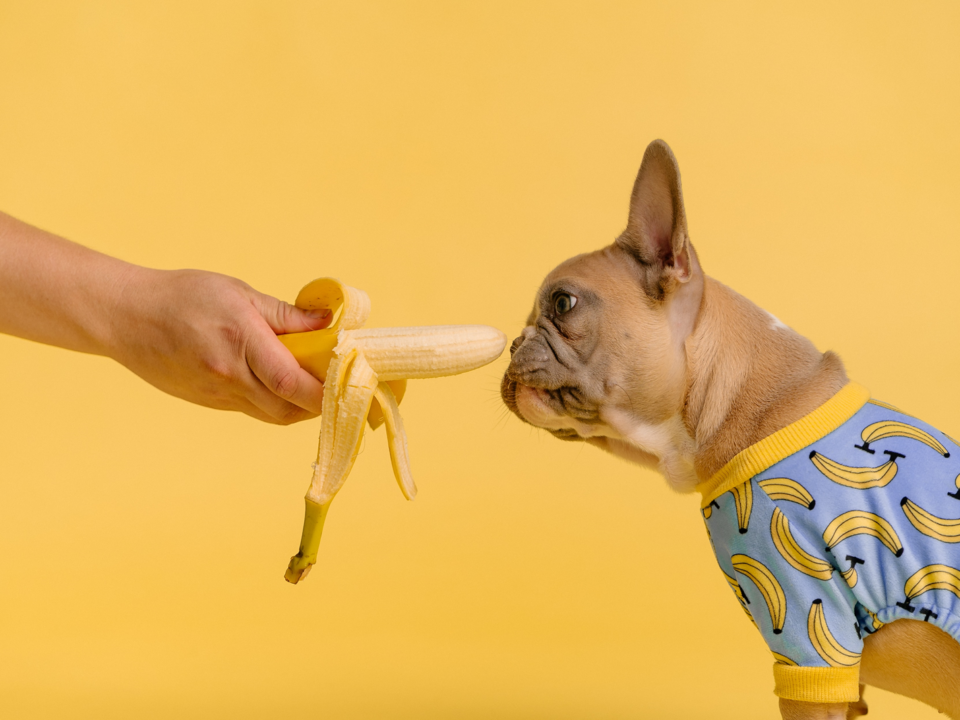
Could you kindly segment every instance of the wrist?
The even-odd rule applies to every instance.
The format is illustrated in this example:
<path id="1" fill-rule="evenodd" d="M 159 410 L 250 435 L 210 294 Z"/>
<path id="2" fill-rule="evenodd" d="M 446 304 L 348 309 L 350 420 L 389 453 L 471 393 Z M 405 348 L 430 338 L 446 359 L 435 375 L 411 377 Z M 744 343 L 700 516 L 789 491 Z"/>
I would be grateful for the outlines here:
<path id="1" fill-rule="evenodd" d="M 113 359 L 123 364 L 131 339 L 144 325 L 144 315 L 148 306 L 147 300 L 152 294 L 151 288 L 155 283 L 155 276 L 163 272 L 108 258 L 116 264 L 107 270 L 99 291 L 94 300 L 97 306 L 96 311 L 88 316 L 95 319 L 86 330 L 94 347 L 93 352 Z"/>

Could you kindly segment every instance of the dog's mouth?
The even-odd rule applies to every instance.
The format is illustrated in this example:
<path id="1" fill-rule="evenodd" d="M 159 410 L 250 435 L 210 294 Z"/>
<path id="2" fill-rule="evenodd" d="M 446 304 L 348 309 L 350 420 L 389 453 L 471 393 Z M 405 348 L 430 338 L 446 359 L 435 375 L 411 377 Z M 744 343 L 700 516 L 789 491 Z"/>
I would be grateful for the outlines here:
<path id="1" fill-rule="evenodd" d="M 523 421 L 536 427 L 546 430 L 559 439 L 570 440 L 584 440 L 585 438 L 573 428 L 563 426 L 567 418 L 572 418 L 583 424 L 592 424 L 600 422 L 597 411 L 588 407 L 579 391 L 575 388 L 564 387 L 553 389 L 532 386 L 521 383 L 505 375 L 501 384 L 501 396 L 506 406 Z"/>

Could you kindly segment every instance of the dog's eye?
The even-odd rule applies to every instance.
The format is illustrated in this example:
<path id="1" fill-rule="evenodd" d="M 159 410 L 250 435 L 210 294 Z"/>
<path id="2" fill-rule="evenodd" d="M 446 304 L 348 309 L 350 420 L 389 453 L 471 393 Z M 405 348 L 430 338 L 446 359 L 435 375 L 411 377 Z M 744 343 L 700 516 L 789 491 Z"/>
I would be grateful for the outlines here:
<path id="1" fill-rule="evenodd" d="M 555 302 L 555 309 L 558 314 L 564 314 L 570 311 L 576 304 L 577 298 L 571 295 L 564 293 L 557 295 Z"/>

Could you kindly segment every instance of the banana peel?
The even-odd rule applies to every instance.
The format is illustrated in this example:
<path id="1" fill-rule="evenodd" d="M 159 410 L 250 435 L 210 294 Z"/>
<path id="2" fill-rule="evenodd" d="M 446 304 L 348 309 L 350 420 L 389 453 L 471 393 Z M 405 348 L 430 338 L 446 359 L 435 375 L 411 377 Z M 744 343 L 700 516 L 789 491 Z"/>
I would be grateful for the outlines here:
<path id="1" fill-rule="evenodd" d="M 500 357 L 506 345 L 506 335 L 493 327 L 478 325 L 361 329 L 371 310 L 368 294 L 331 278 L 320 278 L 304 286 L 295 302 L 297 308 L 331 311 L 333 320 L 327 329 L 278 336 L 302 366 L 325 383 L 319 447 L 312 480 L 305 498 L 304 524 L 298 553 L 292 557 L 284 576 L 291 583 L 300 582 L 316 562 L 321 534 L 330 503 L 346 479 L 359 453 L 365 423 L 373 429 L 385 424 L 392 467 L 400 489 L 409 501 L 417 494 L 410 467 L 408 443 L 399 408 L 409 378 L 430 378 L 457 374 L 478 368 Z"/>

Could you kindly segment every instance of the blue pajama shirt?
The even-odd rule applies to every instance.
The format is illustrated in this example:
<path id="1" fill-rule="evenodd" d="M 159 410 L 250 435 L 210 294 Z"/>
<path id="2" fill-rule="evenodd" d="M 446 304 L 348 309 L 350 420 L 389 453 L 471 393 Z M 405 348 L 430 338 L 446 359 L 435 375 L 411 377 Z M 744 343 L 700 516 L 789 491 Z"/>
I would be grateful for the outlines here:
<path id="1" fill-rule="evenodd" d="M 814 412 L 740 453 L 716 475 L 698 488 L 703 494 L 702 514 L 719 564 L 737 598 L 774 653 L 775 692 L 781 697 L 816 702 L 850 702 L 859 698 L 859 664 L 864 638 L 894 620 L 905 618 L 932 623 L 960 642 L 960 447 L 944 433 L 888 405 L 871 400 L 866 390 L 852 383 Z"/>

